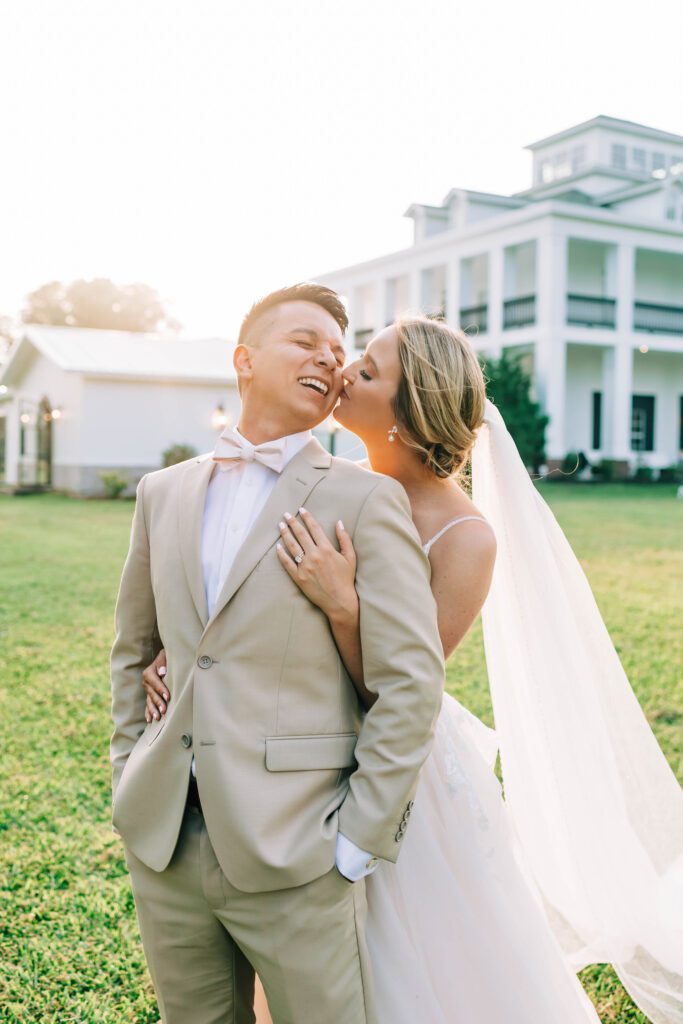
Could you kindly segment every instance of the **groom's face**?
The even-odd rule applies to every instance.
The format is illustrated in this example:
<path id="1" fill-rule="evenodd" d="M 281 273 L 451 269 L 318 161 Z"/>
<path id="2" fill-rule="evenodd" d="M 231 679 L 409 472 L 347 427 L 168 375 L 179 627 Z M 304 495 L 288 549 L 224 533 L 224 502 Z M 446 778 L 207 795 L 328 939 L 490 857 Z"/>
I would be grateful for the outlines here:
<path id="1" fill-rule="evenodd" d="M 313 302 L 294 301 L 284 303 L 268 311 L 254 324 L 244 345 L 239 345 L 234 358 L 241 389 L 243 405 L 250 419 L 259 418 L 275 423 L 282 431 L 282 436 L 314 427 L 329 415 L 337 403 L 342 385 L 342 369 L 345 357 L 341 328 L 327 310 Z"/>

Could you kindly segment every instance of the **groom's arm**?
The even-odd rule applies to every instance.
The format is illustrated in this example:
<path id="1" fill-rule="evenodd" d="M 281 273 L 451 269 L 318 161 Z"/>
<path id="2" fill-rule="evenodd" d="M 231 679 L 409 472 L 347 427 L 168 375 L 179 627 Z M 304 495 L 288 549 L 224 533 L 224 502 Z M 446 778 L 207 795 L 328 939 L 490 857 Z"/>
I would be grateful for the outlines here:
<path id="1" fill-rule="evenodd" d="M 111 738 L 110 755 L 112 766 L 112 788 L 114 797 L 126 761 L 145 726 L 145 695 L 142 685 L 142 671 L 155 657 L 159 641 L 156 625 L 156 612 L 150 573 L 149 541 L 145 519 L 144 500 L 145 476 L 138 485 L 128 553 L 123 570 L 115 610 L 115 639 L 110 658 L 114 731 Z"/>
<path id="2" fill-rule="evenodd" d="M 421 548 L 405 492 L 396 482 L 384 477 L 368 496 L 357 520 L 352 539 L 357 556 L 356 586 L 360 604 L 360 626 L 365 687 L 378 697 L 365 716 L 356 747 L 357 770 L 351 775 L 349 792 L 340 809 L 339 832 L 362 850 L 392 862 L 397 859 L 420 769 L 429 752 L 437 715 L 441 707 L 444 679 L 443 651 L 438 631 L 435 602 L 429 584 L 429 564 Z"/>

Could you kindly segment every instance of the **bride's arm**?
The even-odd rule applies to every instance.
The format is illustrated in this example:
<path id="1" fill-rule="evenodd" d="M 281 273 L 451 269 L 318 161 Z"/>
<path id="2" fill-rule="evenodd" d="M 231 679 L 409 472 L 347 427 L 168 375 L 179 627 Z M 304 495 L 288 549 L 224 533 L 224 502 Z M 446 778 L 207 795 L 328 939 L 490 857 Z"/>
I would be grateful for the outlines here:
<path id="1" fill-rule="evenodd" d="M 341 521 L 337 523 L 336 534 L 340 550 L 336 550 L 312 515 L 302 508 L 300 512 L 301 522 L 287 513 L 280 527 L 282 542 L 278 547 L 278 557 L 285 570 L 310 601 L 321 609 L 327 617 L 339 654 L 365 708 L 369 709 L 378 697 L 365 687 L 360 636 L 359 602 L 355 587 L 356 557 L 352 542 Z M 303 553 L 302 561 L 298 564 L 293 559 Z"/>

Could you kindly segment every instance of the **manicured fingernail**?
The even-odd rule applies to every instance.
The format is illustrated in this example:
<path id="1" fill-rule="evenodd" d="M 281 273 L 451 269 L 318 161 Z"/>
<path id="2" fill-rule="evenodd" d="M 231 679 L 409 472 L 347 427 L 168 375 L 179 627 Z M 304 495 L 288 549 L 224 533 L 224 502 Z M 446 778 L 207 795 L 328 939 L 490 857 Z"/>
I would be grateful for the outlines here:
<path id="1" fill-rule="evenodd" d="M 158 671 L 159 676 L 162 676 L 166 674 L 166 667 L 162 666 L 161 666 Z"/>
<path id="2" fill-rule="evenodd" d="M 168 701 L 170 700 L 170 694 L 166 693 L 164 695 L 165 700 Z"/>
<path id="3" fill-rule="evenodd" d="M 284 515 L 284 519 L 288 521 L 293 518 L 292 517 L 291 514 L 287 512 L 285 512 Z"/>
<path id="4" fill-rule="evenodd" d="M 283 551 L 283 547 L 282 544 L 278 543 L 277 543 L 276 547 L 277 551 L 281 552 Z"/>
<path id="5" fill-rule="evenodd" d="M 285 523 L 282 521 L 280 521 L 278 525 L 280 530 L 283 531 L 286 529 Z"/>
<path id="6" fill-rule="evenodd" d="M 345 529 L 343 522 L 340 520 L 339 519 L 338 524 L 339 528 L 344 531 Z"/>
<path id="7" fill-rule="evenodd" d="M 304 507 L 300 507 L 298 511 L 300 515 L 301 514 L 308 514 L 306 509 Z"/>

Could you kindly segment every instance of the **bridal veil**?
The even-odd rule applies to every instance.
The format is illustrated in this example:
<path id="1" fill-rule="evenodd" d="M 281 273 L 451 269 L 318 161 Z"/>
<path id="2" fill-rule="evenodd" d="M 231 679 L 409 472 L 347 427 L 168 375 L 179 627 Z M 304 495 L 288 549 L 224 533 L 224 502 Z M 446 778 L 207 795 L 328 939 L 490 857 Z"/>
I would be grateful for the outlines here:
<path id="1" fill-rule="evenodd" d="M 498 549 L 492 585 L 482 612 L 487 667 L 502 765 L 505 798 L 529 872 L 539 891 L 551 926 L 574 970 L 599 962 L 610 962 L 634 1001 L 655 1024 L 683 1023 L 683 793 L 655 738 L 627 678 L 582 569 L 555 517 L 533 484 L 498 409 L 487 400 L 485 420 L 472 452 L 473 499 L 496 533 Z"/>

